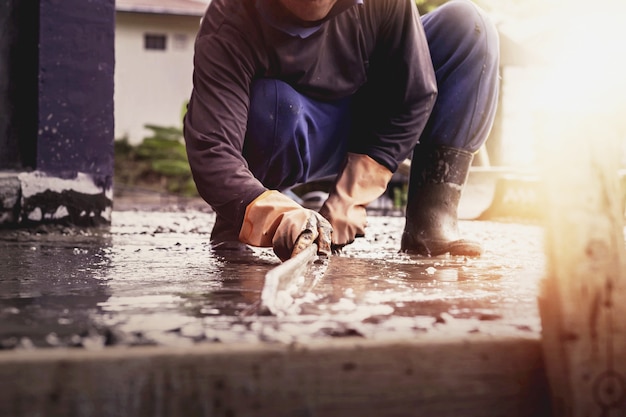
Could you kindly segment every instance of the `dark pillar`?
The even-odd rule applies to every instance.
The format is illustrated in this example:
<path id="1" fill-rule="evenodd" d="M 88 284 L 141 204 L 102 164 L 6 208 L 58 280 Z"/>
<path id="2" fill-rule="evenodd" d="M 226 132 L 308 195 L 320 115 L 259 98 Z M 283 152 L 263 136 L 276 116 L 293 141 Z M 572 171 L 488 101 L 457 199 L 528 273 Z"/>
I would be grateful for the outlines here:
<path id="1" fill-rule="evenodd" d="M 0 1 L 0 170 L 35 169 L 37 132 L 38 88 L 37 83 L 38 71 L 39 11 L 39 1 L 35 0 L 24 1 L 16 0 Z"/>
<path id="2" fill-rule="evenodd" d="M 39 40 L 38 129 L 36 171 L 29 175 L 21 175 L 21 219 L 22 223 L 62 221 L 80 225 L 110 224 L 112 201 L 114 124 L 113 113 L 115 4 L 115 0 L 40 0 Z"/>
<path id="3" fill-rule="evenodd" d="M 39 84 L 39 118 L 37 170 L 71 177 L 80 172 L 90 174 L 98 181 L 108 184 L 112 181 L 114 128 L 113 109 L 115 2 L 111 0 L 41 0 L 40 17 Z"/>

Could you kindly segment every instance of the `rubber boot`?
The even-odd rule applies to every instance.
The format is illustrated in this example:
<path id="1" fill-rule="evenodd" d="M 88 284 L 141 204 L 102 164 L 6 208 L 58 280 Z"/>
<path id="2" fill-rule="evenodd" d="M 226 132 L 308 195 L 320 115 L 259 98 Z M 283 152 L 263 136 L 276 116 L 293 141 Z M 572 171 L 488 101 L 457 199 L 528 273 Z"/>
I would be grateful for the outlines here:
<path id="1" fill-rule="evenodd" d="M 452 255 L 479 256 L 483 253 L 481 245 L 477 242 L 460 238 L 458 228 L 458 207 L 463 187 L 466 181 L 474 154 L 467 151 L 443 146 L 433 146 L 417 144 L 412 158 L 406 212 L 406 221 L 401 243 L 401 251 L 426 256 L 436 256 L 448 253 Z"/>
<path id="2" fill-rule="evenodd" d="M 248 252 L 253 251 L 244 243 L 239 241 L 239 230 L 235 227 L 232 224 L 216 213 L 216 219 L 210 237 L 210 243 L 213 250 L 218 251 L 225 251 Z"/>

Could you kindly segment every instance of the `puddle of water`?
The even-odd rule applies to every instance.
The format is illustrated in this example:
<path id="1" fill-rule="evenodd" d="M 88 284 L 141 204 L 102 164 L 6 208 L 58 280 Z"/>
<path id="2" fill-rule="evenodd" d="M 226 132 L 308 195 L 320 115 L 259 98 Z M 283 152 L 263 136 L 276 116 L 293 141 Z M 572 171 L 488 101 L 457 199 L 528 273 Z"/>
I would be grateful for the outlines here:
<path id="1" fill-rule="evenodd" d="M 0 284 L 0 348 L 47 346 L 71 346 L 80 345 L 83 339 L 88 340 L 94 335 L 107 333 L 105 329 L 99 329 L 92 319 L 97 304 L 109 298 L 110 294 L 107 284 L 106 270 L 110 261 L 109 254 L 110 238 L 102 235 L 86 236 L 53 231 L 52 233 L 39 233 L 11 232 L 7 238 L 0 241 L 0 262 L 2 266 Z"/>
<path id="2" fill-rule="evenodd" d="M 181 345 L 206 342 L 291 342 L 326 337 L 354 336 L 369 337 L 410 337 L 427 332 L 521 331 L 539 333 L 536 293 L 543 268 L 541 232 L 536 226 L 479 222 L 462 222 L 461 227 L 466 234 L 484 241 L 486 252 L 480 259 L 454 258 L 426 259 L 397 253 L 404 219 L 393 217 L 370 217 L 368 236 L 347 247 L 342 255 L 332 257 L 323 278 L 311 290 L 295 300 L 289 311 L 279 317 L 248 314 L 259 300 L 265 274 L 279 262 L 270 249 L 255 249 L 251 254 L 226 258 L 216 255 L 207 244 L 214 219 L 213 213 L 193 212 L 114 212 L 112 227 L 88 232 L 57 229 L 39 234 L 33 231 L 5 231 L 0 233 L 0 261 L 3 266 L 0 282 L 0 349 L 69 346 L 95 348 L 118 344 L 134 345 L 139 344 Z"/>

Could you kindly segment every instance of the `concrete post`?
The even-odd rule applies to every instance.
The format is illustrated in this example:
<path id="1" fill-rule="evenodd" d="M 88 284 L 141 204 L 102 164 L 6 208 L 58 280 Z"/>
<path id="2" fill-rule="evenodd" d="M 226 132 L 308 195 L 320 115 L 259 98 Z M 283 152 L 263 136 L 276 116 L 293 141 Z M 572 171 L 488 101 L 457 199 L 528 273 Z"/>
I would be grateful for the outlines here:
<path id="1" fill-rule="evenodd" d="M 36 127 L 36 151 L 31 148 L 34 170 L 17 174 L 17 189 L 0 189 L 0 196 L 6 196 L 1 201 L 18 201 L 19 207 L 0 206 L 0 226 L 7 223 L 25 225 L 47 222 L 62 222 L 86 226 L 109 223 L 112 205 L 113 150 L 114 132 L 113 107 L 115 5 L 114 0 L 40 0 L 38 10 L 38 47 L 37 74 L 28 85 L 23 85 L 23 91 L 36 85 L 37 101 L 31 110 Z M 22 132 L 17 139 L 17 144 L 31 140 L 28 132 Z M 13 18 L 11 34 L 18 32 L 21 27 Z M 12 118 L 19 121 L 29 116 L 22 112 Z M 19 77 L 17 73 L 9 73 L 10 83 Z M 15 103 L 17 95 L 9 96 L 9 104 Z M 4 173 L 4 184 L 15 184 L 14 178 L 8 182 Z M 6 147 L 4 142 L 0 139 L 0 147 Z"/>
<path id="2" fill-rule="evenodd" d="M 0 3 L 0 170 L 17 170 L 34 167 L 35 161 L 36 144 L 38 53 L 38 3 L 33 1 L 8 0 Z"/>

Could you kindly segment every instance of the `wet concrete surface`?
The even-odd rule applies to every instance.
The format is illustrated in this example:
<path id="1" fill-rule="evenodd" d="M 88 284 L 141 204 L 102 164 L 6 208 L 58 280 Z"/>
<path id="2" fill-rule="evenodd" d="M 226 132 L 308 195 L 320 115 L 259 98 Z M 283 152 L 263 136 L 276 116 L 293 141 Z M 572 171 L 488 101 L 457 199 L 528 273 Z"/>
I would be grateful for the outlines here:
<path id="1" fill-rule="evenodd" d="M 280 263 L 270 249 L 255 249 L 248 255 L 224 256 L 211 251 L 208 242 L 215 215 L 209 211 L 190 206 L 167 211 L 115 209 L 111 227 L 85 230 L 57 226 L 28 230 L 0 230 L 0 349 L 23 349 L 67 347 L 94 349 L 118 345 L 186 346 L 207 343 L 302 342 L 352 336 L 376 340 L 452 335 L 480 334 L 540 339 L 540 324 L 536 299 L 544 264 L 541 227 L 531 224 L 462 220 L 460 226 L 463 235 L 483 241 L 486 253 L 476 260 L 459 257 L 425 258 L 398 253 L 404 218 L 395 216 L 370 216 L 367 234 L 328 261 L 324 275 L 311 290 L 296 299 L 290 310 L 280 316 L 258 315 L 253 307 L 259 300 L 265 274 Z"/>

